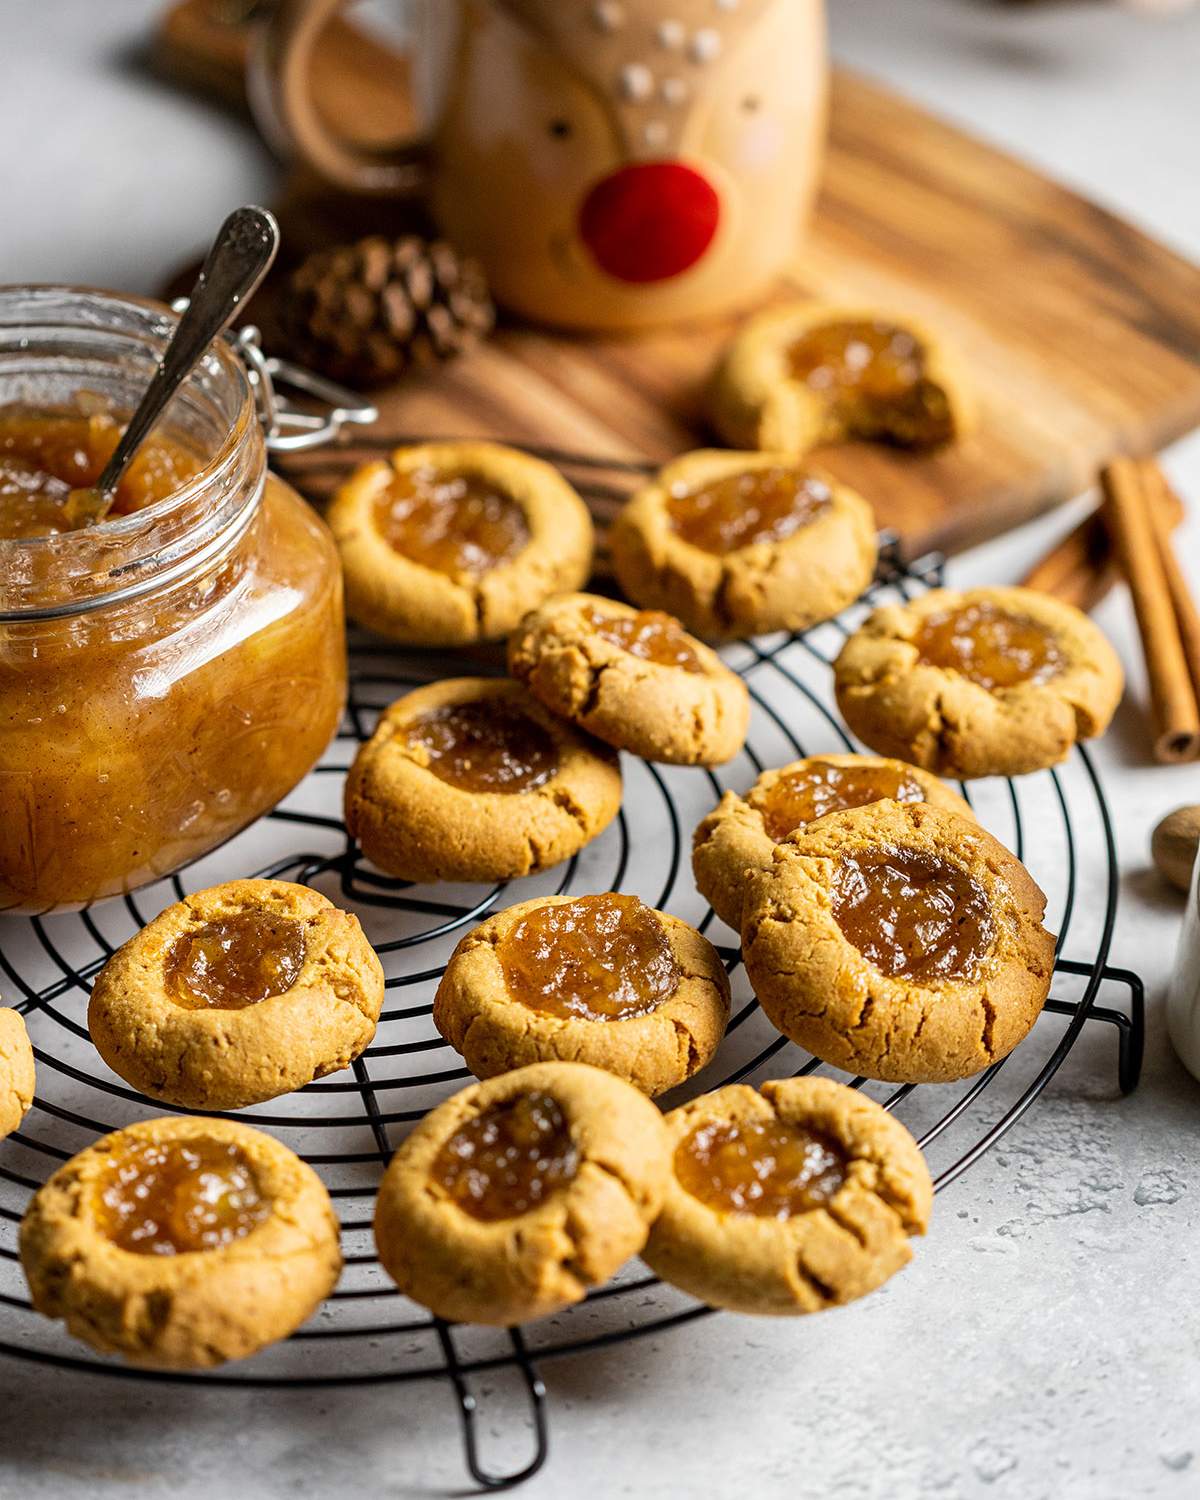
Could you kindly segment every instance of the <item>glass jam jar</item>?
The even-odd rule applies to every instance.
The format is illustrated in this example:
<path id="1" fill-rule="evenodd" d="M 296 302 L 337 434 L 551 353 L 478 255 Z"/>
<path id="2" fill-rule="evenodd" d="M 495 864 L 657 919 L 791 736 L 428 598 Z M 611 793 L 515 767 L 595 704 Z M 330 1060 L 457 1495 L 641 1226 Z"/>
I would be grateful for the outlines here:
<path id="1" fill-rule="evenodd" d="M 224 339 L 210 350 L 173 402 L 155 438 L 192 459 L 147 506 L 82 529 L 23 536 L 11 521 L 0 529 L 0 911 L 31 913 L 83 905 L 159 878 L 216 847 L 277 803 L 311 769 L 335 731 L 345 699 L 346 667 L 340 567 L 326 526 L 292 489 L 268 472 L 266 448 L 248 370 Z M 19 428 L 51 415 L 102 409 L 127 416 L 145 388 L 175 320 L 159 304 L 90 290 L 0 287 L 0 426 L 16 412 Z"/>

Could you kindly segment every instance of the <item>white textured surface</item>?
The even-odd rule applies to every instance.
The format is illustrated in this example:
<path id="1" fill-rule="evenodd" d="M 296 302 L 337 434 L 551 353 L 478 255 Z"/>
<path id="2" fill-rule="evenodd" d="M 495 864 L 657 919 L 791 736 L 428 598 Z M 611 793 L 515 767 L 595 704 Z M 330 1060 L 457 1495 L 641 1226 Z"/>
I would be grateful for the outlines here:
<path id="1" fill-rule="evenodd" d="M 1148 828 L 1169 806 L 1200 799 L 1200 769 L 1163 770 L 1146 764 L 1142 680 L 1127 601 L 1113 597 L 1099 614 L 1129 667 L 1132 689 L 1100 756 L 1116 811 L 1125 878 L 1114 959 L 1140 969 L 1150 986 L 1150 1034 L 1144 1084 L 1132 1101 L 1114 1100 L 1111 1036 L 1086 1037 L 1030 1117 L 939 1201 L 934 1229 L 913 1267 L 879 1295 L 840 1313 L 787 1325 L 714 1317 L 673 1335 L 550 1367 L 553 1457 L 525 1494 L 846 1496 L 861 1500 L 976 1497 L 1111 1500 L 1200 1494 L 1200 1325 L 1194 1279 L 1200 1271 L 1200 1090 L 1169 1054 L 1160 1009 L 1180 911 L 1146 870 Z M 143 78 L 127 61 L 156 5 L 149 0 L 49 0 L 37 5 L 8 2 L 0 60 L 0 174 L 5 204 L 0 250 L 2 279 L 69 279 L 149 290 L 234 202 L 270 193 L 271 163 L 234 123 Z M 1100 5 L 1003 6 L 954 0 L 833 0 L 838 53 L 1051 169 L 1200 258 L 1200 194 L 1196 174 L 1200 14 L 1153 21 Z M 0 1497 L 329 1495 L 348 1488 L 376 1497 L 453 1492 L 464 1478 L 450 1398 L 441 1385 L 292 1396 L 182 1392 L 117 1381 L 85 1383 L 0 1361 Z M 954 581 L 1007 581 L 1070 522 L 1066 511 L 955 563 Z M 1190 440 L 1168 457 L 1183 492 L 1200 497 L 1200 441 Z M 505 1388 L 483 1386 L 483 1434 L 508 1426 Z M 1200 587 L 1200 500 L 1181 536 L 1192 575 Z"/>

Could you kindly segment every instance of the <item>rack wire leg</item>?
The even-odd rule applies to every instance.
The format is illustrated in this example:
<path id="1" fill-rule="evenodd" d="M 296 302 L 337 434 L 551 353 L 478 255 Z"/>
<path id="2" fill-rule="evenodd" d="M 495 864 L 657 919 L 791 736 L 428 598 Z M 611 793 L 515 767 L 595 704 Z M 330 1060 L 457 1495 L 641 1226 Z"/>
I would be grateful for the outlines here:
<path id="1" fill-rule="evenodd" d="M 483 1468 L 480 1457 L 476 1422 L 477 1402 L 469 1387 L 455 1348 L 449 1325 L 439 1318 L 435 1323 L 450 1378 L 458 1398 L 466 1464 L 473 1478 L 484 1490 L 497 1491 L 517 1486 L 536 1474 L 546 1462 L 549 1446 L 546 1389 L 531 1360 L 520 1329 L 514 1326 L 508 1330 L 513 1347 L 515 1363 L 522 1373 L 533 1416 L 535 1449 L 532 1459 L 522 1468 L 507 1474 L 499 1474 Z"/>

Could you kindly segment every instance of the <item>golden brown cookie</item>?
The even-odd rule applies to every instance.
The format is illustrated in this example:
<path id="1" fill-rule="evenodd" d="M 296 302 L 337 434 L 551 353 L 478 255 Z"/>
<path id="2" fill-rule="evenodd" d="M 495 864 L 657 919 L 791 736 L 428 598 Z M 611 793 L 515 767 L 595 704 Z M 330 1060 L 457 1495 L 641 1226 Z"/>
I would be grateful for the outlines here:
<path id="1" fill-rule="evenodd" d="M 523 876 L 568 858 L 606 828 L 620 808 L 622 781 L 616 753 L 549 712 L 518 683 L 505 679 L 459 678 L 435 683 L 408 694 L 385 711 L 371 739 L 358 750 L 345 787 L 346 826 L 371 861 L 387 873 L 413 881 L 499 881 Z"/>
<path id="2" fill-rule="evenodd" d="M 239 880 L 198 892 L 169 907 L 115 952 L 95 979 L 87 1019 L 94 1044 L 107 1065 L 144 1094 L 173 1105 L 200 1110 L 230 1110 L 271 1099 L 348 1066 L 372 1041 L 385 994 L 383 968 L 355 918 L 309 887 L 273 880 Z"/>
<path id="3" fill-rule="evenodd" d="M 609 744 L 649 760 L 688 765 L 714 765 L 730 760 L 743 746 L 749 721 L 749 697 L 745 684 L 709 648 L 685 632 L 677 619 L 657 611 L 639 611 L 619 602 L 587 594 L 570 594 L 551 599 L 527 615 L 508 643 L 508 670 L 550 709 Z"/>
<path id="4" fill-rule="evenodd" d="M 295 1331 L 334 1288 L 341 1270 L 338 1227 L 327 1192 L 313 1170 L 279 1142 L 239 1122 L 193 1116 L 143 1121 L 99 1140 L 60 1168 L 33 1198 L 20 1229 L 20 1253 L 34 1308 L 103 1354 L 118 1354 L 137 1366 L 198 1370 L 245 1357 Z"/>
<path id="5" fill-rule="evenodd" d="M 556 592 L 581 587 L 590 573 L 594 538 L 590 514 L 579 495 L 554 468 L 521 452 L 492 443 L 449 441 L 399 448 L 386 460 L 362 465 L 336 493 L 327 516 L 343 561 L 348 611 L 357 621 L 392 639 L 414 645 L 455 645 L 504 637 L 532 605 Z"/>
<path id="6" fill-rule="evenodd" d="M 847 640 L 835 664 L 836 698 L 849 726 L 874 750 L 908 760 L 936 773 L 964 778 L 1023 774 L 1062 762 L 1076 742 L 1104 732 L 1123 693 L 1123 673 L 1117 656 L 1099 629 L 1081 611 L 1037 591 L 1012 587 L 932 591 L 907 604 L 882 606 Z"/>
<path id="7" fill-rule="evenodd" d="M 1049 990 L 1054 964 L 1055 939 L 1041 926 L 1046 899 L 1023 865 L 982 827 L 940 807 L 886 801 L 826 816 L 802 828 L 774 849 L 771 869 L 751 875 L 743 908 L 743 955 L 750 980 L 766 1015 L 782 1033 L 823 1060 L 850 1073 L 893 1082 L 942 1082 L 968 1077 L 1006 1056 L 1033 1027 Z"/>
<path id="8" fill-rule="evenodd" d="M 693 839 L 693 867 L 697 888 L 727 925 L 739 932 L 747 872 L 771 868 L 774 847 L 797 828 L 825 814 L 886 799 L 904 802 L 924 801 L 973 819 L 970 804 L 932 775 L 904 763 L 880 757 L 833 753 L 805 758 L 762 773 L 744 797 L 729 790 L 697 827 Z"/>
<path id="9" fill-rule="evenodd" d="M 652 483 L 638 491 L 620 512 L 610 534 L 614 569 L 625 595 L 643 608 L 669 611 L 699 635 L 711 639 L 758 634 L 780 629 L 799 630 L 832 616 L 857 598 L 873 577 L 878 549 L 872 507 L 857 493 L 779 453 L 735 453 L 707 450 L 687 454 L 666 466 Z"/>
<path id="10" fill-rule="evenodd" d="M 31 1107 L 35 1092 L 35 1064 L 32 1048 L 24 1020 L 15 1010 L 0 1007 L 0 1141 L 17 1130 Z"/>
<path id="11" fill-rule="evenodd" d="M 724 1034 L 731 1002 L 727 974 L 716 950 L 700 933 L 679 919 L 647 907 L 634 895 L 608 893 L 578 897 L 545 897 L 521 903 L 487 919 L 459 942 L 439 984 L 432 1013 L 436 1027 L 483 1079 L 532 1062 L 558 1060 L 586 1063 L 613 1073 L 652 1096 L 684 1082 L 711 1060 Z"/>
<path id="12" fill-rule="evenodd" d="M 765 1082 L 759 1090 L 737 1083 L 691 1101 L 665 1116 L 674 1166 L 663 1205 L 642 1258 L 660 1277 L 711 1305 L 749 1314 L 797 1315 L 848 1303 L 878 1288 L 911 1259 L 910 1237 L 925 1234 L 932 1206 L 932 1184 L 922 1153 L 908 1131 L 879 1105 L 861 1093 L 827 1079 L 809 1077 Z"/>
<path id="13" fill-rule="evenodd" d="M 907 317 L 900 319 L 876 309 L 801 302 L 763 312 L 747 321 L 730 343 L 717 370 L 710 398 L 715 426 L 732 446 L 802 454 L 819 444 L 861 439 L 886 441 L 906 448 L 931 449 L 956 441 L 973 425 L 974 409 L 957 365 L 937 338 Z"/>
<path id="14" fill-rule="evenodd" d="M 545 1316 L 582 1299 L 641 1250 L 660 1206 L 669 1168 L 665 1132 L 660 1112 L 636 1089 L 610 1074 L 577 1063 L 547 1062 L 525 1067 L 464 1089 L 425 1117 L 396 1152 L 381 1185 L 374 1221 L 379 1260 L 404 1293 L 445 1319 L 505 1325 Z"/>

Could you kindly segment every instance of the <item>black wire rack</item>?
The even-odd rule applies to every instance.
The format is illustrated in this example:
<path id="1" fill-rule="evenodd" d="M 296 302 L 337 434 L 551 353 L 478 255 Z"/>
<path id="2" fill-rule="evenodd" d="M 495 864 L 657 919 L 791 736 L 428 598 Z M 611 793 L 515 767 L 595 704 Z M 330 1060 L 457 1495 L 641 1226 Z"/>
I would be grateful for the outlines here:
<path id="1" fill-rule="evenodd" d="M 79 913 L 6 921 L 0 931 L 0 993 L 27 1016 L 38 1067 L 38 1097 L 22 1129 L 0 1145 L 0 1355 L 100 1377 L 199 1383 L 238 1390 L 448 1380 L 457 1401 L 468 1471 L 481 1488 L 502 1489 L 532 1477 L 548 1458 L 548 1404 L 540 1363 L 687 1324 L 710 1313 L 633 1265 L 578 1306 L 522 1331 L 448 1325 L 401 1298 L 377 1264 L 370 1229 L 374 1195 L 385 1164 L 409 1125 L 471 1077 L 431 1025 L 432 992 L 457 939 L 489 911 L 536 894 L 624 889 L 693 922 L 712 937 L 730 970 L 735 1002 L 728 1034 L 714 1063 L 664 1105 L 734 1081 L 810 1073 L 824 1067 L 771 1029 L 748 988 L 734 939 L 693 890 L 688 856 L 691 830 L 727 786 L 743 790 L 761 770 L 805 754 L 856 748 L 832 708 L 829 665 L 846 635 L 877 603 L 911 597 L 943 580 L 938 556 L 902 565 L 894 543 L 886 543 L 875 583 L 846 614 L 806 633 L 739 643 L 724 654 L 750 688 L 754 709 L 747 749 L 720 772 L 660 766 L 625 758 L 626 806 L 607 831 L 572 860 L 509 891 L 506 887 L 412 887 L 365 865 L 340 818 L 342 781 L 355 751 L 385 706 L 414 685 L 464 671 L 461 659 L 407 654 L 353 642 L 350 702 L 340 733 L 316 770 L 267 818 L 185 871 L 144 890 Z M 164 1112 L 108 1073 L 90 1045 L 85 1024 L 89 985 L 117 945 L 185 892 L 250 873 L 311 884 L 358 914 L 387 972 L 387 1000 L 375 1042 L 349 1071 L 240 1116 L 275 1133 L 319 1170 L 339 1211 L 346 1268 L 341 1284 L 317 1317 L 291 1339 L 234 1369 L 209 1374 L 147 1373 L 93 1356 L 31 1310 L 16 1254 L 16 1231 L 30 1195 L 57 1166 L 103 1132 Z M 962 788 L 980 818 L 1024 860 L 1049 897 L 1047 924 L 1059 933 L 1054 993 L 1035 1029 L 1012 1057 L 962 1084 L 900 1088 L 847 1079 L 898 1112 L 926 1150 L 939 1192 L 969 1168 L 1023 1115 L 1059 1069 L 1086 1026 L 1115 1032 L 1118 1086 L 1126 1093 L 1137 1085 L 1143 1042 L 1143 990 L 1137 975 L 1108 964 L 1117 906 L 1118 872 L 1111 819 L 1094 763 L 1081 747 L 1064 766 L 1016 781 L 988 781 Z M 487 1465 L 481 1447 L 477 1377 L 495 1371 L 513 1371 L 529 1402 L 529 1460 L 500 1472 Z"/>

